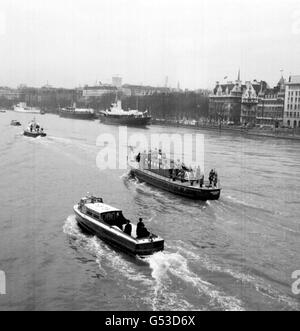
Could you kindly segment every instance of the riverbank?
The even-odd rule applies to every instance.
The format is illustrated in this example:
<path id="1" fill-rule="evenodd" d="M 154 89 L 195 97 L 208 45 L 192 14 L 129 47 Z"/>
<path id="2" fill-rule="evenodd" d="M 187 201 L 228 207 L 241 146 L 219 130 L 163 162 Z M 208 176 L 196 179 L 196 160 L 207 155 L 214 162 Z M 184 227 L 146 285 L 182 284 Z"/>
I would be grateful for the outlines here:
<path id="1" fill-rule="evenodd" d="M 264 129 L 254 128 L 250 129 L 232 125 L 233 126 L 203 124 L 197 123 L 195 125 L 191 124 L 186 124 L 175 122 L 169 120 L 163 121 L 165 120 L 160 120 L 154 119 L 152 122 L 153 125 L 158 125 L 174 127 L 178 127 L 189 128 L 199 130 L 219 131 L 220 132 L 224 131 L 227 132 L 233 132 L 238 133 L 242 135 L 257 136 L 274 138 L 281 139 L 300 140 L 300 130 L 286 129 L 280 128 L 276 129 L 270 128 L 262 128 Z"/>

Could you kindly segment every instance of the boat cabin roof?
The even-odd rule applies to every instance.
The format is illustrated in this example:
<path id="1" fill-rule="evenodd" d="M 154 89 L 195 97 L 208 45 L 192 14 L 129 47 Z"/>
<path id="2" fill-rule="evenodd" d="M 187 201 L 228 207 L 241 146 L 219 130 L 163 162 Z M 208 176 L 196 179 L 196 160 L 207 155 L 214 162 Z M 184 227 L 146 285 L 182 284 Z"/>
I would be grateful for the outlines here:
<path id="1" fill-rule="evenodd" d="M 97 203 L 88 203 L 84 205 L 88 208 L 88 209 L 92 211 L 100 214 L 110 212 L 121 212 L 121 210 L 106 204 L 99 202 L 95 202 Z"/>

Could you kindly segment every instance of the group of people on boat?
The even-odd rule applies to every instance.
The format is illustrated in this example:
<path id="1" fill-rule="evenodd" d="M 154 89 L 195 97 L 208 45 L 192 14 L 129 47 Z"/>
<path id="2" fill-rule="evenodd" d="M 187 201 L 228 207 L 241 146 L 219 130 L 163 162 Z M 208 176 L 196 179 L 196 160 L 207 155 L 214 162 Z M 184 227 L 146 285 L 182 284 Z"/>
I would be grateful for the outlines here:
<path id="1" fill-rule="evenodd" d="M 175 181 L 178 179 L 183 183 L 184 182 L 190 182 L 192 186 L 195 183 L 193 182 L 200 183 L 200 187 L 202 187 L 204 183 L 204 175 L 201 171 L 201 170 L 200 166 L 199 166 L 195 168 L 191 167 L 187 167 L 182 161 L 181 165 L 178 159 L 176 164 L 174 164 L 171 160 L 171 167 L 169 170 L 169 175 L 172 180 Z"/>
<path id="2" fill-rule="evenodd" d="M 39 124 L 34 121 L 33 121 L 29 124 L 29 128 L 30 132 L 32 132 L 43 133 L 44 131 L 45 130 L 41 127 L 40 126 Z"/>
<path id="3" fill-rule="evenodd" d="M 142 218 L 139 218 L 139 222 L 137 224 L 136 231 L 136 235 L 137 239 L 148 238 L 150 235 L 150 233 L 145 226 L 145 225 Z M 124 229 L 124 233 L 128 234 L 130 237 L 132 233 L 132 226 L 130 221 L 128 219 Z"/>
<path id="4" fill-rule="evenodd" d="M 210 173 L 209 174 L 209 184 L 211 188 L 212 186 L 217 187 L 218 181 L 218 175 L 215 169 L 211 169 Z"/>
<path id="5" fill-rule="evenodd" d="M 139 163 L 139 168 L 145 170 L 149 170 L 165 177 L 169 177 L 174 181 L 179 180 L 183 183 L 188 181 L 193 186 L 195 182 L 202 188 L 204 184 L 204 175 L 199 165 L 195 167 L 190 166 L 188 167 L 182 162 L 178 158 L 177 161 L 172 160 L 168 160 L 165 153 L 160 150 L 159 151 L 155 150 L 154 152 L 150 152 L 138 153 L 135 160 Z M 209 175 L 209 187 L 217 187 L 218 181 L 218 177 L 217 173 L 214 168 Z"/>

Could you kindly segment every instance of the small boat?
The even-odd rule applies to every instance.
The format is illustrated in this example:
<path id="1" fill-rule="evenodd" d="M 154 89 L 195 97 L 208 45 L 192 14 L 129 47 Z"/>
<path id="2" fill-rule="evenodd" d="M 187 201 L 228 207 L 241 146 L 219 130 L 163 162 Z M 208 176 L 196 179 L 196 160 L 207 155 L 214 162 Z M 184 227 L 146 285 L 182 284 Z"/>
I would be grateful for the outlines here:
<path id="1" fill-rule="evenodd" d="M 16 120 L 12 120 L 10 125 L 13 126 L 21 126 L 21 123 L 20 122 Z"/>
<path id="2" fill-rule="evenodd" d="M 35 138 L 40 137 L 38 136 L 45 137 L 46 135 L 46 133 L 45 133 L 43 128 L 35 121 L 35 119 L 31 121 L 28 126 L 27 129 L 24 130 L 24 136 L 32 137 Z"/>
<path id="3" fill-rule="evenodd" d="M 135 161 L 129 163 L 130 173 L 138 179 L 160 189 L 164 190 L 177 195 L 192 199 L 205 201 L 210 200 L 216 200 L 220 198 L 221 189 L 219 181 L 212 184 L 211 182 L 204 182 L 204 174 L 200 178 L 186 179 L 185 175 L 191 171 L 186 168 L 178 167 L 174 166 L 166 168 L 159 164 L 159 159 L 155 162 L 154 156 L 151 157 L 151 153 L 147 153 L 143 154 L 139 153 Z M 171 160 L 169 164 L 173 164 Z"/>
<path id="4" fill-rule="evenodd" d="M 74 205 L 74 211 L 78 225 L 86 231 L 96 235 L 113 246 L 134 255 L 137 255 L 141 257 L 153 254 L 153 253 L 164 250 L 164 240 L 155 234 L 150 234 L 149 236 L 142 238 L 137 238 L 136 231 L 136 225 L 131 222 L 132 228 L 131 235 L 126 234 L 123 229 L 128 220 L 123 215 L 121 210 L 103 203 L 103 198 L 91 196 L 87 196 L 82 198 L 81 198 L 78 204 Z"/>
<path id="5" fill-rule="evenodd" d="M 115 103 L 112 103 L 110 109 L 100 112 L 100 122 L 106 124 L 128 125 L 129 126 L 147 126 L 151 120 L 151 116 L 149 116 L 147 111 L 143 112 L 136 110 L 130 110 L 126 111 L 122 109 L 121 102 L 120 100 Z"/>

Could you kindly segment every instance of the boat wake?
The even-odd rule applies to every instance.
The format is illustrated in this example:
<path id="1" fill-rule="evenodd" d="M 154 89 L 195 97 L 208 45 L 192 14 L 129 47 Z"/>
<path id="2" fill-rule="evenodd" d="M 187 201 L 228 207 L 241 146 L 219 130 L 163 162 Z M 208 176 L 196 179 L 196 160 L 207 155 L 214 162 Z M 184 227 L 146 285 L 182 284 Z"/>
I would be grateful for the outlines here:
<path id="1" fill-rule="evenodd" d="M 121 274 L 129 280 L 140 284 L 149 285 L 149 278 L 142 273 L 137 273 L 135 267 L 141 265 L 145 265 L 144 261 L 137 257 L 132 257 L 125 254 L 112 248 L 95 236 L 89 236 L 81 231 L 74 215 L 70 215 L 67 219 L 63 227 L 63 232 L 69 236 L 73 240 L 73 244 L 77 249 L 80 247 L 86 250 L 94 256 L 100 270 L 102 276 L 110 278 L 115 277 L 119 278 L 115 273 Z"/>
<path id="2" fill-rule="evenodd" d="M 131 176 L 130 173 L 126 173 L 122 175 L 123 180 L 125 181 L 128 188 L 130 189 L 132 188 L 139 193 L 141 193 L 147 196 L 151 196 L 155 198 L 160 198 L 164 197 L 163 193 L 158 190 L 155 189 L 143 182 L 141 182 L 136 178 Z"/>
<path id="3" fill-rule="evenodd" d="M 63 227 L 63 231 L 70 236 L 73 245 L 76 249 L 83 248 L 95 257 L 95 260 L 99 267 L 100 276 L 111 279 L 115 277 L 118 284 L 120 284 L 120 275 L 127 280 L 126 285 L 130 290 L 131 294 L 131 300 L 141 300 L 153 310 L 203 310 L 210 309 L 237 310 L 243 310 L 240 300 L 227 295 L 210 283 L 201 279 L 196 273 L 191 270 L 187 258 L 183 256 L 180 252 L 160 252 L 143 259 L 130 257 L 108 246 L 95 236 L 88 236 L 82 233 L 76 222 L 75 216 L 69 216 L 66 221 Z M 193 300 L 188 299 L 193 292 Z"/>
<path id="4" fill-rule="evenodd" d="M 285 215 L 280 211 L 269 210 L 264 207 L 262 207 L 249 203 L 243 201 L 236 198 L 230 197 L 232 196 L 228 196 L 224 199 L 223 199 L 217 208 L 221 209 L 223 208 L 225 213 L 229 211 L 236 213 L 236 206 L 244 208 L 248 208 L 257 210 L 269 216 L 263 218 L 256 216 L 251 215 L 251 220 L 252 222 L 256 221 L 258 223 L 262 223 L 267 226 L 273 229 L 282 230 L 293 234 L 299 236 L 300 233 L 298 229 L 298 223 L 296 222 L 292 223 L 290 220 L 289 223 L 290 227 L 280 224 L 283 216 L 288 217 L 289 216 Z M 274 222 L 274 218 L 278 218 L 279 223 Z M 243 214 L 243 218 L 248 216 Z M 244 209 L 239 209 L 242 210 Z"/>
<path id="5" fill-rule="evenodd" d="M 211 260 L 207 255 L 203 254 L 199 254 L 192 251 L 190 247 L 185 247 L 188 245 L 183 242 L 179 240 L 178 245 L 172 248 L 177 249 L 180 254 L 192 260 L 197 262 L 202 267 L 211 272 L 215 272 L 229 275 L 236 281 L 240 282 L 243 285 L 248 287 L 246 288 L 252 287 L 259 293 L 264 296 L 279 303 L 281 302 L 288 306 L 295 311 L 300 309 L 300 305 L 291 298 L 286 296 L 266 282 L 265 280 L 257 276 L 246 273 L 241 270 L 234 270 L 226 266 L 221 266 Z"/>
<path id="6" fill-rule="evenodd" d="M 152 270 L 152 276 L 155 281 L 155 298 L 152 306 L 153 310 L 170 309 L 176 310 L 176 305 L 180 307 L 183 310 L 205 310 L 209 309 L 226 310 L 234 310 L 238 311 L 243 310 L 242 303 L 239 299 L 228 295 L 209 282 L 204 280 L 189 268 L 188 259 L 182 255 L 178 251 L 174 253 L 168 252 L 163 252 L 157 253 L 147 259 Z M 185 291 L 190 291 L 194 293 L 194 297 L 192 303 L 182 299 Z M 176 293 L 174 287 L 171 291 L 170 288 L 176 284 Z M 170 297 L 170 292 L 174 295 Z M 169 300 L 166 305 L 165 300 Z M 182 292 L 178 291 L 178 287 Z"/>
<path id="7" fill-rule="evenodd" d="M 68 217 L 63 227 L 63 231 L 71 238 L 71 247 L 78 251 L 82 249 L 92 255 L 99 268 L 96 272 L 101 276 L 114 282 L 119 286 L 125 286 L 130 294 L 127 299 L 138 305 L 142 304 L 153 310 L 173 310 L 177 311 L 186 310 L 245 310 L 242 298 L 243 294 L 242 290 L 233 295 L 235 288 L 253 289 L 268 300 L 283 304 L 294 310 L 299 309 L 299 304 L 276 289 L 259 276 L 245 272 L 240 267 L 232 268 L 219 264 L 206 255 L 180 240 L 166 247 L 166 251 L 156 253 L 143 259 L 132 257 L 112 248 L 95 236 L 89 236 L 83 233 L 78 226 L 74 215 Z M 215 277 L 220 278 L 220 274 L 229 276 L 228 280 L 232 283 L 227 290 L 220 285 L 212 282 L 200 274 L 207 275 L 209 271 Z"/>

